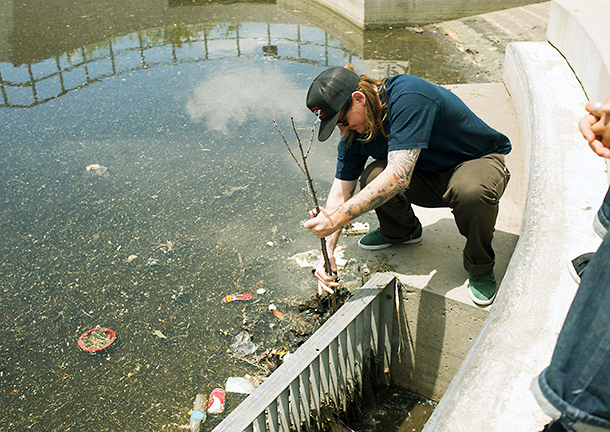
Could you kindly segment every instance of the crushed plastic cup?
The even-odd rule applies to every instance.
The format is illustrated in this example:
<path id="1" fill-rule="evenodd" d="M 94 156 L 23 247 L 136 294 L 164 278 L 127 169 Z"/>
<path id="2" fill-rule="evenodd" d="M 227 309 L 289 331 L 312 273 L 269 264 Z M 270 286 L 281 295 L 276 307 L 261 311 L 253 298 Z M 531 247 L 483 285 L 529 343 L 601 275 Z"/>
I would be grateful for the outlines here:
<path id="1" fill-rule="evenodd" d="M 215 388 L 210 394 L 208 402 L 207 411 L 210 414 L 219 414 L 224 411 L 226 394 L 224 390 L 220 388 Z"/>
<path id="2" fill-rule="evenodd" d="M 230 349 L 238 355 L 242 356 L 246 356 L 251 354 L 256 351 L 257 347 L 250 339 L 250 335 L 247 331 L 243 331 L 235 336 L 233 344 L 230 345 Z"/>

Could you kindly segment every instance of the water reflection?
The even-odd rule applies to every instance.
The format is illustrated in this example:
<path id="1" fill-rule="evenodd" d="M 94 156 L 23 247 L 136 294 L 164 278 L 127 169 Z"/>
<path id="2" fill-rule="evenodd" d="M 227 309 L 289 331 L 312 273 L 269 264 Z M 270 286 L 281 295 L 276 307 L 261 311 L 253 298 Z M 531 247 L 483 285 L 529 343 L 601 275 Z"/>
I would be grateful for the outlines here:
<path id="1" fill-rule="evenodd" d="M 351 51 L 335 40 L 330 39 L 318 29 L 297 25 L 277 25 L 258 23 L 238 23 L 240 24 L 197 25 L 147 30 L 74 49 L 55 57 L 38 62 L 14 66 L 9 63 L 0 63 L 0 87 L 2 91 L 3 102 L 0 107 L 31 107 L 48 101 L 72 91 L 111 77 L 135 72 L 143 69 L 188 63 L 196 63 L 268 56 L 280 60 L 326 66 L 352 61 Z M 240 71 L 234 71 L 233 76 L 237 75 Z M 270 80 L 278 77 L 266 77 Z"/>

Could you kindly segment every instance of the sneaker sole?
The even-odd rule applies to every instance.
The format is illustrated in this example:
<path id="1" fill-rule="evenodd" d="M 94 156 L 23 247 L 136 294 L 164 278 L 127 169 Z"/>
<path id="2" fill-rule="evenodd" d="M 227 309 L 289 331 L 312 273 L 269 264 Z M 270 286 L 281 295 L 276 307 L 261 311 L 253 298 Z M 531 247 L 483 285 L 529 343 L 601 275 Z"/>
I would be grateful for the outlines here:
<path id="1" fill-rule="evenodd" d="M 362 249 L 369 250 L 379 250 L 394 246 L 394 244 L 387 243 L 379 245 L 367 245 L 363 244 L 359 241 L 358 240 L 358 244 Z M 404 245 L 420 243 L 422 239 L 422 235 L 420 237 L 413 239 L 400 243 L 398 244 L 403 245 Z"/>
<path id="2" fill-rule="evenodd" d="M 483 300 L 479 299 L 473 295 L 473 294 L 469 287 L 468 291 L 471 299 L 475 304 L 476 304 L 480 306 L 487 306 L 493 303 L 497 294 L 497 290 L 496 293 L 492 298 L 488 300 Z"/>
<path id="3" fill-rule="evenodd" d="M 580 277 L 577 273 L 572 262 L 572 259 L 570 257 L 566 257 L 566 262 L 568 269 L 570 275 L 574 282 L 579 285 L 580 283 Z"/>
<path id="4" fill-rule="evenodd" d="M 576 247 L 567 252 L 567 253 L 564 257 L 564 262 L 566 263 L 568 271 L 571 277 L 576 284 L 580 284 L 581 279 L 576 270 L 572 261 L 578 257 L 582 256 L 583 254 L 591 252 L 592 248 L 585 250 L 581 247 Z"/>
<path id="5" fill-rule="evenodd" d="M 362 244 L 359 240 L 358 244 L 362 249 L 367 250 L 379 250 L 387 248 L 392 246 L 393 245 L 389 243 L 378 245 L 368 245 Z"/>

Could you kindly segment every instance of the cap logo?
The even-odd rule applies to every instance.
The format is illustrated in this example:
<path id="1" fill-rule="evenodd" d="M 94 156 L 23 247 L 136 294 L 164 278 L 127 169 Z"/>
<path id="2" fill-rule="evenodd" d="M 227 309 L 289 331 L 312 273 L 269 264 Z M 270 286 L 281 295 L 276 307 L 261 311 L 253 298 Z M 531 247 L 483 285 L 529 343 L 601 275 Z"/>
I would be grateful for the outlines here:
<path id="1" fill-rule="evenodd" d="M 322 110 L 317 107 L 315 107 L 310 109 L 314 115 L 315 115 L 321 120 L 325 118 L 325 114 L 322 111 Z"/>

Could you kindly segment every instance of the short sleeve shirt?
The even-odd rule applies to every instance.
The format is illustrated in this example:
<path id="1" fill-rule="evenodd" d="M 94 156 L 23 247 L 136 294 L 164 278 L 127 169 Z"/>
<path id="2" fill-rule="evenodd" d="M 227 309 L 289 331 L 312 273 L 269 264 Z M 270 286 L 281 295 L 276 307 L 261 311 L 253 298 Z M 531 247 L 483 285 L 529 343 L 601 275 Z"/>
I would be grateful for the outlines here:
<path id="1" fill-rule="evenodd" d="M 508 154 L 511 150 L 511 143 L 507 137 L 489 126 L 469 109 L 460 98 L 446 88 L 414 76 L 405 74 L 387 78 L 385 88 L 379 95 L 387 105 L 385 109 L 387 116 L 384 125 L 389 137 L 379 136 L 365 144 L 356 137 L 348 147 L 343 139 L 339 142 L 336 178 L 343 180 L 356 180 L 362 172 L 369 157 L 378 160 L 385 160 L 389 151 L 415 149 L 422 149 L 415 168 L 426 171 L 441 171 L 457 165 L 465 161 L 480 158 L 489 154 Z"/>

